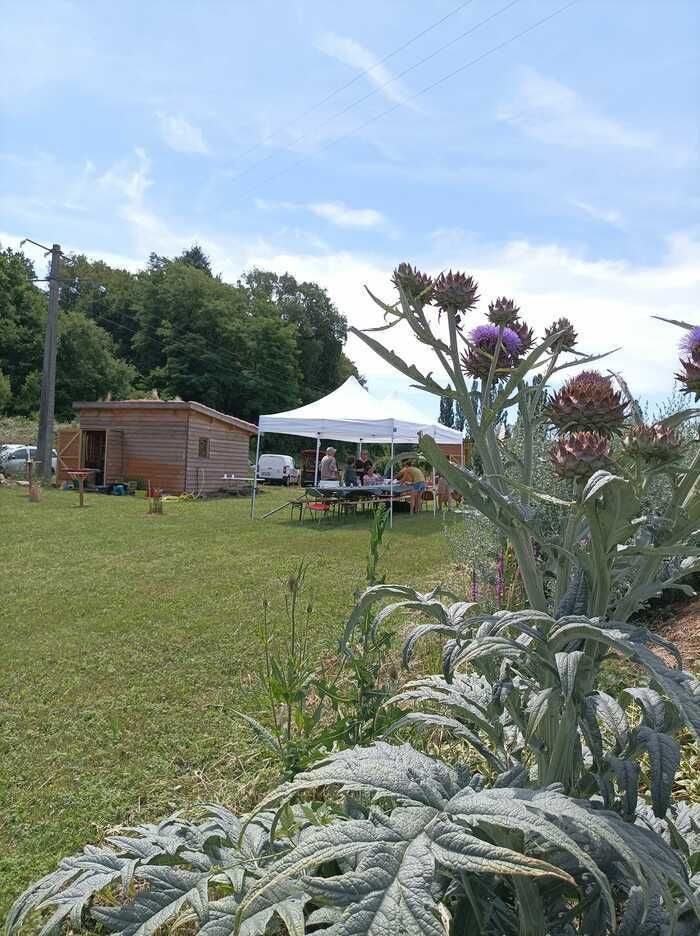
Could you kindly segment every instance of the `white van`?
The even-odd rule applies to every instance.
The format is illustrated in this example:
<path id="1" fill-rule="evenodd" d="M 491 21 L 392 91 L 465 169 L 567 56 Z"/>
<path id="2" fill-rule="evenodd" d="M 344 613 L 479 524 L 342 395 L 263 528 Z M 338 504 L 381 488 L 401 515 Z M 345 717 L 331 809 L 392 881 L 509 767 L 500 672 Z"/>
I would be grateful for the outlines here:
<path id="1" fill-rule="evenodd" d="M 288 485 L 297 484 L 299 480 L 300 472 L 295 466 L 292 456 L 277 454 L 264 454 L 259 457 L 257 475 L 259 479 L 272 483 L 276 483 Z"/>

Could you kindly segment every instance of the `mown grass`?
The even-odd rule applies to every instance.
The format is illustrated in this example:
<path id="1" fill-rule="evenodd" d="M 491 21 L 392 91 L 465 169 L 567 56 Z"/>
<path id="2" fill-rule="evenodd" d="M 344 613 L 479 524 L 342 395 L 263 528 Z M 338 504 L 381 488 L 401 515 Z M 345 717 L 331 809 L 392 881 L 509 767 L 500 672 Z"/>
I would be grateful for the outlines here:
<path id="1" fill-rule="evenodd" d="M 0 655 L 0 914 L 27 884 L 53 868 L 60 857 L 100 838 L 108 827 L 153 819 L 197 802 L 216 800 L 245 808 L 275 776 L 233 710 L 263 711 L 257 675 L 261 655 L 255 636 L 261 600 L 266 595 L 281 612 L 282 582 L 303 556 L 309 561 L 307 580 L 314 597 L 313 642 L 320 652 L 332 650 L 356 588 L 362 585 L 369 525 L 367 516 L 338 523 L 291 523 L 286 511 L 262 522 L 250 523 L 247 499 L 167 503 L 163 517 L 147 517 L 144 499 L 89 496 L 87 509 L 77 510 L 75 493 L 46 492 L 40 504 L 29 504 L 23 488 L 0 488 L 0 527 L 2 531 L 0 625 L 3 637 Z M 448 561 L 441 521 L 428 513 L 415 517 L 397 515 L 393 532 L 387 532 L 384 565 L 390 578 L 424 587 L 439 581 Z M 263 512 L 281 500 L 284 492 L 267 492 L 260 502 Z"/>

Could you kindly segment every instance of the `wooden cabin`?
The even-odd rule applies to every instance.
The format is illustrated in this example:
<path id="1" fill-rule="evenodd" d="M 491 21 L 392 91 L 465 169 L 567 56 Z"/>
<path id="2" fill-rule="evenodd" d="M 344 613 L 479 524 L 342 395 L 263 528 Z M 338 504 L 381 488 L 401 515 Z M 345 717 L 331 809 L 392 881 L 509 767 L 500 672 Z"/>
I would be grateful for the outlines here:
<path id="1" fill-rule="evenodd" d="M 96 485 L 107 485 L 120 481 L 140 481 L 171 494 L 184 493 L 206 494 L 237 486 L 223 479 L 225 474 L 247 479 L 250 475 L 249 460 L 250 437 L 258 433 L 255 425 L 217 411 L 197 402 L 145 400 L 107 402 L 80 402 L 73 404 L 79 418 L 79 426 L 60 430 L 58 438 L 58 461 L 56 479 L 59 484 L 68 479 L 70 470 L 87 469 L 94 473 L 90 480 Z"/>

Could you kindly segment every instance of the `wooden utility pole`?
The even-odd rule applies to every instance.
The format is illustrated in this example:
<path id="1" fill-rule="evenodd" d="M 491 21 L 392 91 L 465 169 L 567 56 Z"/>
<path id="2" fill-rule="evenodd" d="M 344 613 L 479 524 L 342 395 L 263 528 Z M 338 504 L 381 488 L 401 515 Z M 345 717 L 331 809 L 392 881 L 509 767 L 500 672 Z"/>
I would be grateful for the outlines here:
<path id="1" fill-rule="evenodd" d="M 37 446 L 40 475 L 43 484 L 50 484 L 52 476 L 52 457 L 54 426 L 57 338 L 57 323 L 59 307 L 59 271 L 61 255 L 60 245 L 54 243 L 51 249 L 50 273 L 48 278 L 49 284 L 48 311 L 44 345 L 43 365 L 41 389 Z"/>

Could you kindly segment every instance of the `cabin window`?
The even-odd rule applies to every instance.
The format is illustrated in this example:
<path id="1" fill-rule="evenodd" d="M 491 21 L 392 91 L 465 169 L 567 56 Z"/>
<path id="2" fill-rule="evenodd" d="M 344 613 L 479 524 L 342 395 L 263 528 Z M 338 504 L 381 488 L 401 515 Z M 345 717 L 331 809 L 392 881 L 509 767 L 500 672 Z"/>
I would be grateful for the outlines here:
<path id="1" fill-rule="evenodd" d="M 208 458 L 210 454 L 210 438 L 199 438 L 198 445 L 198 458 Z"/>

